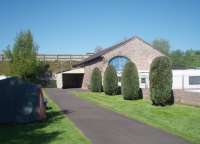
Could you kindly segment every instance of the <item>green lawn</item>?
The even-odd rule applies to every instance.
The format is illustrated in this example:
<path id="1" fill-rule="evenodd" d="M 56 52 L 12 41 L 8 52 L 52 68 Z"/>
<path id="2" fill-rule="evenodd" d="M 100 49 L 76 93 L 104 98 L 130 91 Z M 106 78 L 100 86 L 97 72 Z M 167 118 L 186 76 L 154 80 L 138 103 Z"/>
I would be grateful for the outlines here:
<path id="1" fill-rule="evenodd" d="M 122 96 L 108 96 L 103 93 L 81 92 L 77 92 L 74 94 L 82 98 L 96 103 L 102 106 L 111 110 L 122 114 L 130 118 L 132 118 L 143 122 L 152 126 L 160 128 L 164 130 L 182 137 L 194 143 L 199 144 L 200 142 L 200 108 L 190 106 L 180 105 L 176 104 L 172 106 L 160 107 L 153 106 L 152 107 L 151 102 L 145 100 L 127 101 L 123 100 Z"/>
<path id="2" fill-rule="evenodd" d="M 48 101 L 51 108 L 48 112 L 48 118 L 46 121 L 39 123 L 20 125 L 0 125 L 0 144 L 90 144 L 89 140 L 81 133 L 69 119 L 64 116 L 64 115 L 60 110 L 57 105 L 56 105 L 49 99 Z"/>

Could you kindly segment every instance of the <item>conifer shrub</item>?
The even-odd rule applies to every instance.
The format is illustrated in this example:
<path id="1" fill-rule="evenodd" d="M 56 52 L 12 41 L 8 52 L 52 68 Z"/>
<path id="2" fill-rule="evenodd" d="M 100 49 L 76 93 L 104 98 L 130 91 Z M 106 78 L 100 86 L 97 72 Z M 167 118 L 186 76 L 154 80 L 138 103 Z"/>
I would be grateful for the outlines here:
<path id="1" fill-rule="evenodd" d="M 138 94 L 138 96 L 139 94 L 138 99 L 143 99 L 143 92 L 142 88 L 139 88 Z"/>
<path id="2" fill-rule="evenodd" d="M 171 102 L 172 96 L 172 65 L 171 61 L 168 57 L 164 56 L 162 56 L 154 59 L 151 65 L 150 72 L 150 96 L 153 104 L 155 105 L 159 105 L 164 106 L 168 104 Z"/>
<path id="3" fill-rule="evenodd" d="M 118 83 L 118 79 L 116 70 L 115 69 L 112 65 L 108 65 L 106 69 L 104 74 L 103 85 L 104 90 L 105 94 L 109 95 L 113 95 L 117 94 Z"/>
<path id="4" fill-rule="evenodd" d="M 121 95 L 121 86 L 118 86 L 116 91 L 116 95 Z"/>
<path id="5" fill-rule="evenodd" d="M 138 71 L 136 65 L 132 62 L 128 62 L 125 66 L 124 70 L 122 74 L 122 94 L 125 100 L 134 100 L 139 99 L 139 80 Z"/>
<path id="6" fill-rule="evenodd" d="M 94 92 L 101 92 L 102 90 L 102 81 L 101 70 L 100 72 L 99 68 L 95 67 L 97 68 L 94 68 L 92 72 L 90 86 L 91 84 L 91 91 Z"/>

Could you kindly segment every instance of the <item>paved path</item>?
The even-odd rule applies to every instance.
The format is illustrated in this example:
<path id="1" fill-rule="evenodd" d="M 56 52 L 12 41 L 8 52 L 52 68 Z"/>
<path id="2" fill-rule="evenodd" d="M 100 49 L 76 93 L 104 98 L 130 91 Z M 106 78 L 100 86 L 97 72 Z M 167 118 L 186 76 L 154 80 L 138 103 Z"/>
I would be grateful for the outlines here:
<path id="1" fill-rule="evenodd" d="M 76 125 L 92 142 L 94 144 L 188 144 L 188 142 L 182 139 L 167 133 L 160 130 L 146 125 L 137 121 L 129 119 L 121 115 L 111 111 L 107 110 L 96 105 L 90 102 L 82 100 L 77 97 L 72 95 L 69 90 L 53 89 L 46 89 L 48 94 L 61 108 L 66 114 Z"/>

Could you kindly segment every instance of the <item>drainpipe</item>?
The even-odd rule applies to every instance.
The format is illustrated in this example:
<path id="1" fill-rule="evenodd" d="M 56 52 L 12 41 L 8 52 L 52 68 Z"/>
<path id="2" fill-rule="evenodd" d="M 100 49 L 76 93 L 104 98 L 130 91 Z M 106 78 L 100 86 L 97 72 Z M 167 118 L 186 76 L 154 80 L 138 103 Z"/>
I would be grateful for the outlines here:
<path id="1" fill-rule="evenodd" d="M 182 75 L 182 88 L 184 92 L 184 75 Z"/>

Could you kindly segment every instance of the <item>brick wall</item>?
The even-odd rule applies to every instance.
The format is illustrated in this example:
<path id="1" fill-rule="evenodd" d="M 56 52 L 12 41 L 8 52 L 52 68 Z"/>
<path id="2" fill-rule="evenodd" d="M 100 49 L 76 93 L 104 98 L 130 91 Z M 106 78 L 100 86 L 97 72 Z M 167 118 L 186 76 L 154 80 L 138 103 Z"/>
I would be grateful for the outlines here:
<path id="1" fill-rule="evenodd" d="M 200 106 L 200 93 L 196 92 L 190 92 L 182 90 L 173 90 L 175 101 L 177 103 L 185 104 L 187 105 Z M 150 96 L 149 89 L 144 89 L 142 90 L 143 92 L 143 98 L 146 99 L 150 99 Z"/>
<path id="2" fill-rule="evenodd" d="M 108 64 L 109 60 L 116 56 L 124 56 L 128 57 L 131 61 L 135 63 L 139 71 L 140 70 L 148 70 L 149 72 L 151 61 L 152 63 L 153 59 L 159 56 L 162 56 L 162 54 L 143 41 L 139 39 L 136 38 L 123 45 L 122 45 L 115 49 L 103 55 L 101 60 L 95 60 L 89 63 L 85 66 L 85 71 L 82 88 L 86 89 L 89 86 L 91 74 L 93 69 L 96 67 L 98 67 L 102 72 L 102 77 L 103 75 L 105 70 Z"/>

